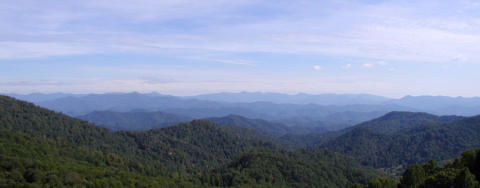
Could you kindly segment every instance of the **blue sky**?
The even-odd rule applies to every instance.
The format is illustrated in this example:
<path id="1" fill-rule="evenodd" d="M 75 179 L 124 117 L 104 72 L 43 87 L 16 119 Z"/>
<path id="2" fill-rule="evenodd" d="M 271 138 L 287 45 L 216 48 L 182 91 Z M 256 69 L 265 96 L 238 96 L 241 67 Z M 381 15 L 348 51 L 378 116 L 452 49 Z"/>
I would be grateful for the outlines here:
<path id="1" fill-rule="evenodd" d="M 479 96 L 480 87 L 476 87 L 480 78 L 480 3 L 473 1 L 348 1 L 344 0 L 330 1 L 276 1 L 246 0 L 238 1 L 220 0 L 202 1 L 122 0 L 48 1 L 8 0 L 0 4 L 0 92 L 28 93 L 33 92 L 102 93 L 107 92 L 154 91 L 167 94 L 188 95 L 225 91 L 252 91 L 293 93 L 368 93 L 392 97 L 417 95 Z"/>

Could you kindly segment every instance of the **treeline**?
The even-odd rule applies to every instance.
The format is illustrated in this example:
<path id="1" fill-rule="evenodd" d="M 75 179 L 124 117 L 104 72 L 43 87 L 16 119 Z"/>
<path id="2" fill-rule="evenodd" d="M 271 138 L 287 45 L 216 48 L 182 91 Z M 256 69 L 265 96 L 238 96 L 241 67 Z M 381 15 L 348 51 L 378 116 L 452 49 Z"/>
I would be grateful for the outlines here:
<path id="1" fill-rule="evenodd" d="M 463 152 L 461 156 L 450 162 L 442 166 L 439 166 L 436 161 L 432 160 L 422 165 L 415 164 L 408 167 L 401 178 L 399 182 L 389 179 L 374 179 L 367 186 L 362 186 L 358 183 L 351 187 L 358 188 L 419 188 L 479 188 L 480 166 L 480 149 L 475 150 L 477 151 L 470 150 Z"/>
<path id="2" fill-rule="evenodd" d="M 65 186 L 86 187 L 195 187 L 192 183 L 172 177 L 163 177 L 146 175 L 146 170 L 145 165 L 117 155 L 93 150 L 83 147 L 74 146 L 68 143 L 49 139 L 37 138 L 24 134 L 2 130 L 0 133 L 0 187 L 61 187 Z"/>
<path id="3" fill-rule="evenodd" d="M 311 150 L 302 149 L 294 151 L 262 150 L 253 151 L 245 154 L 221 168 L 215 170 L 205 176 L 201 176 L 202 181 L 217 186 L 226 186 L 253 185 L 260 187 L 267 187 L 271 186 L 278 187 L 348 187 L 354 182 L 367 182 L 373 178 L 378 177 L 378 172 L 372 169 L 366 168 L 360 165 L 352 159 L 327 150 Z"/>

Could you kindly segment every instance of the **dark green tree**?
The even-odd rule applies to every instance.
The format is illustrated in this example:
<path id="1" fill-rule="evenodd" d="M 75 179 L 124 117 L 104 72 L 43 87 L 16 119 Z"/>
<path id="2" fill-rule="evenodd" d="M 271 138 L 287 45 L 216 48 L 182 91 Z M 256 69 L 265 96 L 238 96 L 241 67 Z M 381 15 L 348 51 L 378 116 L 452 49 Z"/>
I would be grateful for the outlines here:
<path id="1" fill-rule="evenodd" d="M 406 171 L 404 173 L 401 179 L 400 184 L 399 186 L 402 188 L 416 188 L 420 186 L 425 180 L 426 175 L 425 171 L 421 165 L 416 164 L 408 167 Z"/>
<path id="2" fill-rule="evenodd" d="M 478 188 L 479 184 L 479 183 L 475 178 L 475 177 L 470 171 L 468 168 L 465 168 L 457 177 L 455 181 L 455 187 L 458 188 Z"/>
<path id="3" fill-rule="evenodd" d="M 373 179 L 368 185 L 367 188 L 397 188 L 398 185 L 397 184 L 394 180 L 389 179 L 385 179 L 375 178 L 377 179 Z"/>

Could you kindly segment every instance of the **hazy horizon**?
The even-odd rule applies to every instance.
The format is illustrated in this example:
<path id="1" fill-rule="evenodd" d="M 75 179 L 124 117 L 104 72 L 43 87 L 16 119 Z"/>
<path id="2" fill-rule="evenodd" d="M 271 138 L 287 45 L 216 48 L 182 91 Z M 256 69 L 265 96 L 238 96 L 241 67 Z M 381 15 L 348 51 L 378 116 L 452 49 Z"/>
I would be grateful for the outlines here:
<path id="1" fill-rule="evenodd" d="M 147 0 L 129 1 L 27 1 L 8 1 L 0 6 L 0 93 L 62 92 L 67 93 L 148 92 L 154 91 L 171 95 L 184 96 L 221 92 L 275 92 L 292 94 L 299 93 L 366 93 L 395 98 L 399 98 L 407 95 L 458 96 L 471 97 L 480 95 L 478 84 L 480 65 L 480 22 L 478 18 L 480 3 L 473 1 L 343 1 L 226 1 L 222 0 L 206 1 L 159 1 Z"/>
<path id="2" fill-rule="evenodd" d="M 25 93 L 5 92 L 1 92 L 0 94 L 26 95 L 41 94 L 45 95 L 62 94 L 84 95 L 88 95 L 117 94 L 129 94 L 133 93 L 146 94 L 155 94 L 172 96 L 179 97 L 191 97 L 203 95 L 220 94 L 239 94 L 243 93 L 252 94 L 276 94 L 292 96 L 301 95 L 303 94 L 308 95 L 368 95 L 387 98 L 390 99 L 399 99 L 407 97 L 436 97 L 467 98 L 479 98 L 480 96 L 458 96 L 436 95 L 406 95 L 398 97 L 392 97 L 379 95 L 368 93 L 311 93 L 299 92 L 295 93 L 273 92 L 251 91 L 227 92 L 221 92 L 223 91 L 218 92 L 202 93 L 187 95 L 178 95 L 154 91 L 138 92 L 140 91 L 118 92 L 112 91 L 114 92 L 101 92 L 79 93 L 57 92 L 30 92 Z"/>

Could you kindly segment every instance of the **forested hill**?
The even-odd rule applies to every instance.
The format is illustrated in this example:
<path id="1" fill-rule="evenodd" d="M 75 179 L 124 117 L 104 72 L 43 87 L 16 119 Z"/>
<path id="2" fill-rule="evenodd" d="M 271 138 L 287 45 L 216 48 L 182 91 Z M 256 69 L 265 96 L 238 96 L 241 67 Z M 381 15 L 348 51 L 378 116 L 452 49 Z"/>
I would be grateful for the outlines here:
<path id="1" fill-rule="evenodd" d="M 390 134 L 381 133 L 365 127 L 358 127 L 321 145 L 320 147 L 329 149 L 354 157 L 365 165 L 376 167 L 384 167 L 388 168 L 400 165 L 407 165 L 417 163 L 422 163 L 432 159 L 440 161 L 454 158 L 466 149 L 477 147 L 480 142 L 480 116 L 473 117 L 462 119 L 448 123 L 428 123 L 424 125 L 420 125 L 406 130 Z"/>
<path id="2" fill-rule="evenodd" d="M 253 129 L 261 132 L 267 135 L 274 137 L 278 137 L 283 135 L 289 132 L 289 127 L 286 126 L 280 123 L 275 123 L 260 119 L 251 119 L 236 115 L 230 115 L 228 116 L 216 118 L 208 118 L 208 120 L 220 125 L 226 125 L 235 126 Z"/>
<path id="3" fill-rule="evenodd" d="M 72 118 L 41 108 L 39 108 L 31 104 L 14 100 L 6 97 L 1 97 L 1 113 L 0 120 L 2 129 L 19 132 L 38 137 L 43 137 L 58 140 L 65 141 L 78 146 L 82 146 L 102 151 L 105 151 L 135 158 L 141 161 L 150 161 L 161 167 L 168 167 L 172 170 L 179 169 L 187 171 L 198 169 L 204 169 L 203 165 L 213 165 L 205 163 L 214 159 L 218 162 L 230 159 L 236 154 L 246 151 L 254 147 L 262 147 L 273 148 L 274 144 L 265 140 L 252 138 L 247 135 L 241 135 L 230 132 L 227 127 L 219 127 L 208 121 L 204 120 L 199 120 L 181 124 L 176 126 L 160 129 L 156 129 L 144 132 L 128 132 L 122 131 L 113 133 L 104 128 L 98 127 L 85 121 Z M 159 162 L 164 162 L 170 165 L 160 164 Z M 154 162 L 158 160 L 158 165 Z M 201 164 L 194 164 L 197 162 Z"/>
<path id="4" fill-rule="evenodd" d="M 209 180 L 218 179 L 217 171 L 227 167 L 231 163 L 250 151 L 269 150 L 280 152 L 282 147 L 258 133 L 249 129 L 245 131 L 238 127 L 224 127 L 218 126 L 206 120 L 198 120 L 169 127 L 144 131 L 124 131 L 112 132 L 84 121 L 76 119 L 11 98 L 0 96 L 0 131 L 2 138 L 0 144 L 0 186 L 6 187 L 19 186 L 47 185 L 51 186 L 70 185 L 92 186 L 107 185 L 114 187 L 178 187 L 213 186 L 218 184 Z M 329 177 L 333 174 L 325 174 L 331 169 L 351 169 L 350 166 L 362 168 L 358 165 L 344 165 L 343 158 L 338 158 L 338 161 L 331 162 L 328 156 L 319 156 L 315 162 L 322 165 L 323 169 L 307 176 L 326 181 L 322 184 L 341 186 L 354 183 L 357 179 L 353 176 L 341 175 Z M 277 178 L 282 186 L 293 185 L 306 177 L 290 178 L 286 175 Z M 260 183 L 272 186 L 273 182 L 263 182 L 259 179 L 251 178 L 248 182 L 236 182 L 235 185 L 251 187 Z M 359 177 L 370 177 L 378 175 L 374 171 L 367 169 L 358 169 Z M 249 172 L 265 178 L 270 173 L 260 168 L 253 168 Z M 293 169 L 301 169 L 303 159 L 294 157 L 290 164 Z M 233 173 L 233 176 L 221 176 L 222 182 L 226 182 L 230 178 L 236 179 L 251 176 Z"/>
<path id="5" fill-rule="evenodd" d="M 203 181 L 218 186 L 233 186 L 245 184 L 252 182 L 259 187 L 298 187 L 349 187 L 354 182 L 363 184 L 378 176 L 377 172 L 371 169 L 362 166 L 352 159 L 341 155 L 337 153 L 322 149 L 316 150 L 311 150 L 301 149 L 296 151 L 257 150 L 246 153 L 224 166 L 215 170 L 206 177 L 202 177 Z"/>
<path id="6" fill-rule="evenodd" d="M 324 144 L 326 142 L 347 133 L 352 134 L 361 134 L 359 133 L 354 133 L 355 130 L 365 130 L 360 128 L 369 129 L 365 131 L 371 132 L 374 134 L 378 133 L 389 134 L 404 132 L 416 127 L 432 125 L 432 126 L 443 123 L 447 123 L 457 121 L 466 118 L 461 116 L 438 116 L 421 112 L 412 112 L 392 111 L 382 116 L 347 128 L 335 131 L 327 132 L 312 133 L 303 135 L 289 134 L 284 135 L 280 139 L 294 143 L 299 146 L 306 147 L 313 147 Z M 373 140 L 376 137 L 372 137 Z"/>
<path id="7" fill-rule="evenodd" d="M 294 135 L 301 134 L 314 133 L 329 132 L 325 127 L 306 126 L 298 125 L 291 126 L 287 126 L 279 122 L 275 122 L 258 119 L 252 119 L 241 116 L 235 115 L 231 115 L 223 117 L 210 118 L 206 119 L 220 125 L 227 125 L 253 129 L 271 137 L 277 138 L 283 136 L 287 134 L 296 134 Z"/>
<path id="8" fill-rule="evenodd" d="M 124 112 L 106 111 L 95 111 L 77 118 L 88 121 L 94 123 L 99 126 L 107 128 L 107 129 L 116 131 L 121 130 L 147 130 L 155 128 L 159 128 L 163 127 L 193 120 L 193 118 L 178 115 L 159 111 L 155 112 L 139 111 Z"/>
<path id="9" fill-rule="evenodd" d="M 421 126 L 432 125 L 440 123 L 447 123 L 452 122 L 463 119 L 465 117 L 457 116 L 438 116 L 426 113 L 420 112 L 403 112 L 395 111 L 386 114 L 380 117 L 360 124 L 351 128 L 362 127 L 368 128 L 377 132 L 384 133 L 388 134 L 406 130 L 414 127 Z"/>
<path id="10" fill-rule="evenodd" d="M 448 162 L 441 167 L 436 161 L 432 160 L 422 165 L 415 164 L 408 167 L 400 178 L 400 181 L 396 181 L 391 179 L 374 179 L 369 184 L 364 186 L 357 184 L 351 187 L 354 188 L 406 188 L 410 187 L 441 188 L 476 188 L 480 187 L 479 179 L 480 177 L 480 149 L 475 150 L 468 150 L 464 152 L 459 156 L 453 160 Z"/>

